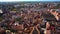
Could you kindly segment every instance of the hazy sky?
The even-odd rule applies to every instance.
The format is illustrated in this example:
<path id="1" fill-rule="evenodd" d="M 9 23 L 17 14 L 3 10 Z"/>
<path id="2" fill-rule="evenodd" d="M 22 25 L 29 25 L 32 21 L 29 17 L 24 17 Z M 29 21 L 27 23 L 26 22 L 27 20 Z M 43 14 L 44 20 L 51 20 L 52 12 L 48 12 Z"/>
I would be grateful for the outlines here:
<path id="1" fill-rule="evenodd" d="M 60 0 L 0 0 L 0 2 L 7 2 L 18 1 L 60 1 Z"/>

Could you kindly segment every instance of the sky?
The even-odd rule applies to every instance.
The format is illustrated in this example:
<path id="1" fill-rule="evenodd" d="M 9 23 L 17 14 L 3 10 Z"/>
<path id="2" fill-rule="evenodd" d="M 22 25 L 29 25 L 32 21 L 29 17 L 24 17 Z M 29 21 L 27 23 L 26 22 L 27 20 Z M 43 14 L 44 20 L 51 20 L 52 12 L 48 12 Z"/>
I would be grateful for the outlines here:
<path id="1" fill-rule="evenodd" d="M 8 2 L 19 1 L 60 1 L 60 0 L 0 0 L 0 2 Z"/>

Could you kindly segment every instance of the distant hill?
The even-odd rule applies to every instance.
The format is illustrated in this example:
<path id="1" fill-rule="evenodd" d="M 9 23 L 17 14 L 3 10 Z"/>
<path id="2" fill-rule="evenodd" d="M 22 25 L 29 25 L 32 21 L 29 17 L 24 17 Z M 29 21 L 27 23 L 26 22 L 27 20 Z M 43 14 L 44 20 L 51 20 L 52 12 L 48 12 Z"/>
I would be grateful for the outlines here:
<path id="1" fill-rule="evenodd" d="M 60 3 L 59 1 L 50 1 L 52 2 L 48 1 L 49 2 L 45 1 L 46 2 L 42 1 L 27 1 L 29 2 L 25 1 L 21 1 L 17 2 L 0 2 L 0 6 L 2 4 L 6 4 L 4 5 L 9 4 L 19 4 L 30 3 L 49 3 L 47 2 L 52 3 Z"/>

